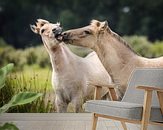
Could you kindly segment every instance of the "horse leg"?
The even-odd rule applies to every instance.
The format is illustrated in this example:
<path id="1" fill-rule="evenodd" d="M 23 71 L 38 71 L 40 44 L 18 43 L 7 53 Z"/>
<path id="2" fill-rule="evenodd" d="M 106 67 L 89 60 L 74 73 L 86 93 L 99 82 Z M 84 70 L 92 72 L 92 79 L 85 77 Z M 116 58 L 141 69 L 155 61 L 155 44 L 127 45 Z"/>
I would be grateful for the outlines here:
<path id="1" fill-rule="evenodd" d="M 68 104 L 62 100 L 61 100 L 57 98 L 56 98 L 55 102 L 57 110 L 57 112 L 62 113 L 63 113 L 67 112 L 67 108 Z"/>
<path id="2" fill-rule="evenodd" d="M 82 104 L 78 103 L 76 105 L 75 103 L 74 110 L 75 108 L 75 113 L 79 113 L 81 109 L 81 105 Z"/>
<path id="3" fill-rule="evenodd" d="M 76 98 L 72 100 L 73 106 L 74 104 L 74 109 L 75 113 L 79 113 L 82 107 L 82 99 L 80 98 Z"/>
<path id="4" fill-rule="evenodd" d="M 55 103 L 57 110 L 57 112 L 62 113 L 68 112 L 67 111 L 68 103 L 65 101 L 64 96 L 62 93 L 64 93 L 60 90 L 56 90 L 56 96 Z"/>

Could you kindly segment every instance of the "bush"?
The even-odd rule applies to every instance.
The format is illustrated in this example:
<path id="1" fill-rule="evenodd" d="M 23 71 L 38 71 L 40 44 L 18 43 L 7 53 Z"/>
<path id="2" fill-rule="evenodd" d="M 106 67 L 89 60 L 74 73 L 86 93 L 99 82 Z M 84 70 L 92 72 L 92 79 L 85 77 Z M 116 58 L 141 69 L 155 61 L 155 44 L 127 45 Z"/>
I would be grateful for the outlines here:
<path id="1" fill-rule="evenodd" d="M 8 46 L 10 47 L 6 47 L 1 50 L 0 48 L 0 57 L 4 57 L 1 59 L 0 60 L 0 65 L 3 65 L 10 62 L 15 64 L 15 69 L 20 70 L 22 70 L 24 66 L 26 63 L 26 58 L 25 58 L 23 50 L 16 50 L 12 47 Z"/>
<path id="2" fill-rule="evenodd" d="M 124 38 L 127 42 L 128 40 L 128 42 L 135 51 L 142 56 L 151 58 L 158 57 L 162 56 L 163 54 L 163 41 L 157 41 L 153 43 L 151 43 L 151 42 L 147 40 L 147 37 L 141 36 L 125 36 Z"/>
<path id="3" fill-rule="evenodd" d="M 23 50 L 21 49 L 17 49 L 17 50 L 10 46 L 5 46 L 7 47 L 0 47 L 0 57 L 3 57 L 1 58 L 0 59 L 0 66 L 2 66 L 6 64 L 7 63 L 11 62 L 15 64 L 15 69 L 17 70 L 21 70 L 23 69 L 25 65 L 32 65 L 37 64 L 42 68 L 51 66 L 50 65 L 50 61 L 49 56 L 44 47 L 43 46 L 33 47 L 28 48 Z"/>
<path id="4" fill-rule="evenodd" d="M 27 65 L 32 65 L 36 64 L 40 66 L 41 68 L 50 67 L 51 65 L 50 61 L 49 56 L 45 48 L 41 44 L 41 46 L 27 48 L 23 50 L 21 49 L 17 49 L 17 50 L 10 46 L 5 46 L 1 47 L 0 45 L 0 66 L 2 66 L 6 64 L 11 62 L 15 64 L 15 69 L 17 70 L 21 70 Z M 149 41 L 148 41 L 147 37 L 143 36 L 124 36 L 124 38 L 136 52 L 142 56 L 151 58 L 152 57 L 157 57 L 162 55 L 163 49 L 163 42 L 161 41 L 157 41 L 153 43 L 152 43 Z M 93 50 L 90 50 L 90 49 L 77 46 L 69 45 L 68 46 L 72 52 L 79 56 L 84 57 Z M 2 45 L 5 45 L 4 41 L 0 39 L 0 42 L 2 42 Z"/>
<path id="5" fill-rule="evenodd" d="M 15 49 L 13 47 L 9 46 L 5 47 L 1 47 L 0 50 L 0 58 L 1 56 L 0 61 L 0 65 L 2 66 L 10 62 L 8 62 L 11 58 L 10 59 L 11 53 L 14 53 L 15 51 Z"/>
<path id="6" fill-rule="evenodd" d="M 81 57 L 84 57 L 89 54 L 92 50 L 87 48 L 81 47 L 80 46 L 68 45 L 69 49 L 75 54 Z"/>
<path id="7" fill-rule="evenodd" d="M 7 44 L 4 40 L 4 39 L 0 37 L 0 47 L 6 47 L 7 45 Z"/>
<path id="8" fill-rule="evenodd" d="M 152 57 L 159 57 L 163 55 L 163 41 L 156 41 L 152 46 L 150 49 L 151 54 L 152 52 Z"/>
<path id="9" fill-rule="evenodd" d="M 151 41 L 150 43 L 147 39 L 147 37 L 143 36 L 124 36 L 124 38 L 136 52 L 142 56 L 147 57 L 152 57 L 152 55 L 150 51 L 150 49 L 152 46 Z"/>
<path id="10" fill-rule="evenodd" d="M 13 51 L 13 52 L 9 54 L 8 61 L 6 62 L 10 62 L 14 63 L 17 70 L 22 70 L 24 66 L 26 63 L 26 58 L 25 58 L 23 50 L 16 50 L 18 51 Z"/>
<path id="11" fill-rule="evenodd" d="M 35 48 L 31 47 L 32 48 L 27 48 L 25 51 L 25 53 L 28 66 L 29 65 L 35 64 L 37 60 L 37 55 L 35 51 Z M 40 55 L 41 55 L 41 54 L 40 53 Z"/>
<path id="12" fill-rule="evenodd" d="M 35 48 L 35 50 L 37 57 L 37 63 L 41 68 L 50 67 L 51 65 L 49 56 L 45 48 L 43 47 L 45 46 L 39 46 Z"/>

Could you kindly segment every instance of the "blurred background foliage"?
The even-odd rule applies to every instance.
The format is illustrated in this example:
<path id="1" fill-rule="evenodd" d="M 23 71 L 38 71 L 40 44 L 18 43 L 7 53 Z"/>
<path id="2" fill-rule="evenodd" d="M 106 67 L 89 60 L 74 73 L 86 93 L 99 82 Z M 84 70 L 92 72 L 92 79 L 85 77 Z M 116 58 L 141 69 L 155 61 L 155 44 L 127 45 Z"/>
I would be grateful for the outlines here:
<path id="1" fill-rule="evenodd" d="M 8 63 L 14 63 L 15 65 L 15 69 L 18 70 L 22 70 L 28 66 L 32 66 L 36 65 L 40 68 L 51 68 L 50 61 L 48 54 L 45 49 L 43 45 L 41 45 L 33 47 L 29 47 L 25 49 L 16 49 L 13 47 L 8 45 L 2 40 L 0 40 L 0 58 L 0 66 L 4 65 Z M 136 52 L 140 55 L 146 57 L 151 58 L 158 57 L 163 55 L 163 41 L 158 41 L 152 42 L 147 39 L 147 37 L 143 36 L 139 36 L 133 35 L 135 36 L 125 36 L 123 37 L 128 43 L 131 47 Z M 84 48 L 71 45 L 68 45 L 68 46 L 73 52 L 79 56 L 84 57 L 89 53 L 92 51 L 92 50 Z"/>
<path id="2" fill-rule="evenodd" d="M 52 22 L 56 22 L 59 21 L 63 25 L 64 29 L 68 29 L 82 26 L 87 25 L 90 21 L 92 19 L 104 20 L 108 20 L 110 26 L 113 30 L 119 34 L 124 35 L 141 35 L 146 36 L 151 41 L 159 40 L 163 40 L 163 19 L 162 15 L 163 9 L 163 0 L 139 0 L 135 1 L 127 0 L 46 0 L 0 0 L 0 35 L 8 44 L 12 45 L 17 48 L 23 48 L 35 45 L 41 43 L 40 39 L 33 34 L 28 25 L 34 23 L 37 18 L 41 18 L 46 19 Z"/>

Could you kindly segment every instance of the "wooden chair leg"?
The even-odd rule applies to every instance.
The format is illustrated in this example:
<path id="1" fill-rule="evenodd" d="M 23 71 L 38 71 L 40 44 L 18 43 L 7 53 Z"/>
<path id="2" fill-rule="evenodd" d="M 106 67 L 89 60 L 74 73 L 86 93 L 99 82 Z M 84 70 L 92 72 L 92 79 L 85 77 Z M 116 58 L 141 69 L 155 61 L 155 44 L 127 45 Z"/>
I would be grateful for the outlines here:
<path id="1" fill-rule="evenodd" d="M 157 94 L 159 101 L 160 106 L 162 114 L 163 114 L 163 92 L 157 92 Z"/>
<path id="2" fill-rule="evenodd" d="M 92 126 L 92 130 L 96 130 L 97 123 L 98 119 L 98 115 L 97 117 L 94 112 L 93 115 Z"/>
<path id="3" fill-rule="evenodd" d="M 124 130 L 127 130 L 127 126 L 126 126 L 125 122 L 121 121 L 122 126 Z"/>
<path id="4" fill-rule="evenodd" d="M 143 113 L 141 125 L 141 130 L 147 130 L 148 125 L 150 117 L 151 106 L 152 96 L 152 91 L 148 90 L 146 92 L 145 90 L 144 100 Z"/>

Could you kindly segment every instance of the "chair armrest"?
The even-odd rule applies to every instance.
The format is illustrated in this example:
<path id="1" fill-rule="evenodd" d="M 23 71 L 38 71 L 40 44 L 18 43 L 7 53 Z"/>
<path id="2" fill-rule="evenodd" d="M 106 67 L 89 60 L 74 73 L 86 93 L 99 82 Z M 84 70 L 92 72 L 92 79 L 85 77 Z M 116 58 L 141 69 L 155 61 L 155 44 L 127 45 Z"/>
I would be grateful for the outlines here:
<path id="1" fill-rule="evenodd" d="M 107 84 L 103 85 L 97 84 L 89 84 L 96 87 L 102 87 L 111 88 L 115 88 L 116 86 L 116 84 Z"/>
<path id="2" fill-rule="evenodd" d="M 107 85 L 94 85 L 95 87 L 94 100 L 100 100 L 101 98 L 101 91 L 102 87 L 104 87 L 108 88 L 108 94 L 111 100 L 116 101 L 118 100 L 115 90 L 116 86 L 115 84 L 109 84 Z"/>
<path id="3" fill-rule="evenodd" d="M 142 89 L 148 91 L 156 91 L 163 92 L 163 89 L 158 87 L 154 87 L 144 86 L 139 86 L 135 87 L 138 89 Z"/>
<path id="4" fill-rule="evenodd" d="M 101 87 L 112 88 L 110 89 L 114 88 L 112 89 L 116 88 L 116 84 L 107 84 L 109 85 L 104 85 Z"/>

